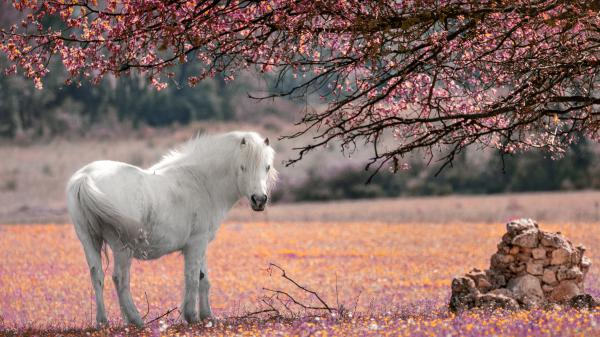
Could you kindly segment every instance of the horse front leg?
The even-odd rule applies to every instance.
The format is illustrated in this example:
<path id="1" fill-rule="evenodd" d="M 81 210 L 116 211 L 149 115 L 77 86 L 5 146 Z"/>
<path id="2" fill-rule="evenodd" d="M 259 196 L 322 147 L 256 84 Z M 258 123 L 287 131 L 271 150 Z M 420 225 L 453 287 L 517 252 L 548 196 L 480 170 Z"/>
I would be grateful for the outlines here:
<path id="1" fill-rule="evenodd" d="M 128 324 L 133 324 L 141 328 L 144 324 L 142 319 L 133 301 L 130 289 L 130 270 L 132 257 L 128 249 L 123 249 L 114 252 L 115 265 L 113 275 L 113 280 L 118 296 L 121 313 L 124 321 Z"/>
<path id="2" fill-rule="evenodd" d="M 185 266 L 184 276 L 185 278 L 185 285 L 183 306 L 184 318 L 189 323 L 194 323 L 198 321 L 198 310 L 197 306 L 199 298 L 199 288 L 200 282 L 199 277 L 201 270 L 202 261 L 204 258 L 208 242 L 206 238 L 200 238 L 202 237 L 189 241 L 183 251 Z"/>
<path id="3" fill-rule="evenodd" d="M 209 293 L 210 295 L 210 280 L 209 282 L 207 263 L 206 256 L 203 257 L 200 271 L 199 284 L 199 299 L 200 315 L 200 319 L 208 318 L 213 316 L 210 304 Z"/>

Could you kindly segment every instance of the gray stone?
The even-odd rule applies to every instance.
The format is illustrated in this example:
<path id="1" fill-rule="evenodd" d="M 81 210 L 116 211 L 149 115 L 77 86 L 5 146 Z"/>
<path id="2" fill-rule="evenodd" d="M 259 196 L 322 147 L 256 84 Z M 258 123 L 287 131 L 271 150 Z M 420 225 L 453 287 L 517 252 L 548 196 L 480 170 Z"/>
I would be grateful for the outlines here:
<path id="1" fill-rule="evenodd" d="M 523 253 L 519 253 L 518 255 L 517 253 L 516 260 L 517 260 L 521 262 L 527 262 L 531 260 L 531 258 L 530 254 Z"/>
<path id="2" fill-rule="evenodd" d="M 449 306 L 450 310 L 454 312 L 460 312 L 465 310 L 474 308 L 476 304 L 476 299 L 480 294 L 475 285 L 475 282 L 471 278 L 467 277 L 458 277 L 454 278 L 451 285 L 452 293 Z"/>
<path id="3" fill-rule="evenodd" d="M 510 265 L 509 266 L 509 270 L 514 273 L 517 274 L 521 273 L 521 272 L 525 271 L 526 267 L 526 264 L 522 263 L 514 263 Z"/>
<path id="4" fill-rule="evenodd" d="M 580 268 L 583 274 L 584 279 L 585 278 L 591 266 L 591 260 L 588 258 L 584 256 L 582 259 L 580 266 L 582 268 Z"/>
<path id="5" fill-rule="evenodd" d="M 493 270 L 486 270 L 487 279 L 492 283 L 493 288 L 498 288 L 506 286 L 506 280 L 505 276 L 501 273 Z"/>
<path id="6" fill-rule="evenodd" d="M 492 268 L 499 267 L 507 267 L 510 263 L 514 261 L 515 257 L 511 255 L 497 253 L 491 256 L 491 266 Z"/>
<path id="7" fill-rule="evenodd" d="M 457 293 L 471 293 L 476 292 L 476 289 L 474 281 L 470 278 L 464 277 L 458 277 L 452 280 L 452 292 Z"/>
<path id="8" fill-rule="evenodd" d="M 511 310 L 558 307 L 568 305 L 577 308 L 595 308 L 600 305 L 595 299 L 584 292 L 584 279 L 591 265 L 590 259 L 584 255 L 586 247 L 580 246 L 574 248 L 573 244 L 559 233 L 541 232 L 533 221 L 526 219 L 520 219 L 507 224 L 507 230 L 497 247 L 497 251 L 490 259 L 490 270 L 473 269 L 463 277 L 456 277 L 452 283 L 452 293 L 450 301 L 450 309 L 455 312 L 476 308 L 493 310 L 499 308 Z"/>
<path id="9" fill-rule="evenodd" d="M 519 234 L 513 238 L 512 243 L 512 244 L 520 247 L 529 248 L 535 248 L 537 247 L 539 242 L 538 235 L 538 230 L 536 229 L 534 230 L 528 230 Z"/>
<path id="10" fill-rule="evenodd" d="M 537 225 L 533 220 L 529 219 L 516 219 L 518 220 L 513 220 L 506 224 L 507 232 L 508 235 L 514 236 L 524 231 L 529 230 L 537 229 Z"/>
<path id="11" fill-rule="evenodd" d="M 525 297 L 527 297 L 543 299 L 544 297 L 543 291 L 541 287 L 541 282 L 537 277 L 530 275 L 523 275 L 509 280 L 507 287 L 515 296 L 516 298 L 521 300 Z"/>
<path id="12" fill-rule="evenodd" d="M 574 281 L 570 280 L 562 281 L 555 287 L 549 297 L 550 300 L 554 302 L 564 302 L 569 300 L 575 296 L 581 294 L 581 290 Z"/>
<path id="13" fill-rule="evenodd" d="M 556 274 L 558 281 L 569 280 L 580 280 L 583 278 L 583 274 L 577 266 L 570 267 L 570 268 L 565 266 L 561 266 L 558 270 Z"/>
<path id="14" fill-rule="evenodd" d="M 556 284 L 558 281 L 556 277 L 556 272 L 550 269 L 546 268 L 543 273 L 542 281 L 547 284 L 552 285 Z"/>
<path id="15" fill-rule="evenodd" d="M 581 262 L 582 257 L 582 253 L 579 250 L 575 249 L 571 255 L 571 260 L 570 262 L 575 265 L 579 265 Z"/>
<path id="16" fill-rule="evenodd" d="M 534 259 L 545 259 L 546 257 L 546 250 L 543 248 L 536 248 L 532 250 L 532 255 Z"/>
<path id="17" fill-rule="evenodd" d="M 476 306 L 482 309 L 487 310 L 503 309 L 506 310 L 515 311 L 520 309 L 518 302 L 514 299 L 500 294 L 487 293 L 482 295 L 477 298 L 476 302 Z"/>
<path id="18" fill-rule="evenodd" d="M 567 240 L 558 233 L 556 233 L 542 232 L 544 231 L 540 232 L 540 238 L 541 244 L 548 247 L 569 249 L 569 244 Z"/>
<path id="19" fill-rule="evenodd" d="M 571 255 L 571 251 L 567 249 L 563 248 L 559 248 L 553 251 L 552 250 L 551 259 L 551 264 L 554 265 L 560 265 L 571 262 L 570 261 Z"/>
<path id="20" fill-rule="evenodd" d="M 545 285 L 542 285 L 542 290 L 546 293 L 551 292 L 554 288 L 554 287 L 547 284 L 543 284 Z"/>
<path id="21" fill-rule="evenodd" d="M 477 282 L 477 288 L 481 291 L 483 292 L 488 291 L 493 288 L 493 286 L 490 281 L 486 278 L 480 278 Z"/>
<path id="22" fill-rule="evenodd" d="M 573 297 L 569 300 L 569 305 L 574 308 L 579 309 L 593 309 L 599 306 L 600 306 L 600 303 L 590 295 L 588 294 L 581 294 Z"/>
<path id="23" fill-rule="evenodd" d="M 474 281 L 474 282 L 477 288 L 481 291 L 486 291 L 491 290 L 492 286 L 491 282 L 487 279 L 487 275 L 486 272 L 476 268 L 475 268 L 465 275 L 470 278 Z"/>
<path id="24" fill-rule="evenodd" d="M 501 241 L 497 246 L 498 252 L 500 252 L 505 254 L 509 254 L 510 250 L 510 248 L 509 244 L 508 244 L 503 241 Z"/>
<path id="25" fill-rule="evenodd" d="M 542 264 L 533 262 L 529 262 L 526 266 L 527 273 L 531 274 L 532 275 L 539 276 L 543 275 L 543 273 L 544 269 Z"/>
<path id="26" fill-rule="evenodd" d="M 583 256 L 581 260 L 581 267 L 584 269 L 589 269 L 592 263 L 590 259 L 587 257 Z"/>
<path id="27" fill-rule="evenodd" d="M 531 256 L 531 251 L 532 253 L 533 248 L 525 247 L 520 247 L 520 252 L 529 256 Z"/>
<path id="28" fill-rule="evenodd" d="M 486 272 L 477 268 L 474 268 L 465 275 L 475 281 L 479 278 L 484 277 L 486 277 Z"/>
<path id="29" fill-rule="evenodd" d="M 511 298 L 514 298 L 514 294 L 509 290 L 506 288 L 497 288 L 499 289 L 495 289 L 488 292 L 489 294 L 493 294 L 500 295 Z"/>

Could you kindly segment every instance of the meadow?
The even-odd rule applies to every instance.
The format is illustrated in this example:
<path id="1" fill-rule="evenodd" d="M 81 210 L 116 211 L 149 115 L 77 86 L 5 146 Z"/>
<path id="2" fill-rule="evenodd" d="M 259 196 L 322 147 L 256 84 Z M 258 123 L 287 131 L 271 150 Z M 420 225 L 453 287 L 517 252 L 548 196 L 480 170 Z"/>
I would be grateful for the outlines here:
<path id="1" fill-rule="evenodd" d="M 244 201 L 234 207 L 208 251 L 213 308 L 217 319 L 192 326 L 185 324 L 178 309 L 182 296 L 183 260 L 177 253 L 151 262 L 134 262 L 132 273 L 132 292 L 137 306 L 147 325 L 143 330 L 123 326 L 112 281 L 112 259 L 106 260 L 105 294 L 110 322 L 110 327 L 98 330 L 94 326 L 94 299 L 83 253 L 66 212 L 64 192 L 65 181 L 79 167 L 97 158 L 108 158 L 146 166 L 157 160 L 170 148 L 188 139 L 198 129 L 215 131 L 246 126 L 199 123 L 185 129 L 145 129 L 115 137 L 109 133 L 74 142 L 66 139 L 30 144 L 0 144 L 0 271 L 0 335 L 21 336 L 137 335 L 142 336 L 272 336 L 363 336 L 547 336 L 600 335 L 600 314 L 594 311 L 473 312 L 456 316 L 447 310 L 452 278 L 474 267 L 486 268 L 509 218 L 525 216 L 537 219 L 545 230 L 560 230 L 576 243 L 584 243 L 593 262 L 600 254 L 596 244 L 600 235 L 600 191 L 590 191 L 474 196 L 423 197 L 307 203 L 276 203 L 260 213 L 252 212 Z M 323 306 L 316 298 L 282 278 L 277 269 L 269 268 L 270 262 L 279 265 L 299 284 L 318 293 L 333 310 L 307 310 L 287 302 L 289 310 L 278 302 L 279 317 L 271 311 L 258 315 L 248 313 L 270 309 L 273 292 L 265 289 L 284 291 L 309 306 Z M 298 165 L 285 169 L 288 179 L 303 179 L 308 167 L 317 163 L 332 169 L 341 163 L 337 152 L 321 151 Z M 586 284 L 591 295 L 600 296 L 600 283 L 596 265 L 592 265 Z M 292 144 L 279 143 L 275 145 L 281 158 L 290 158 Z M 276 132 L 265 127 L 260 131 L 276 139 Z"/>
<path id="2" fill-rule="evenodd" d="M 94 330 L 93 298 L 87 269 L 82 250 L 71 225 L 63 224 L 27 225 L 1 225 L 0 233 L 0 330 L 3 335 L 52 335 L 73 336 L 85 334 L 95 336 L 118 335 L 160 336 L 248 336 L 269 335 L 292 336 L 353 336 L 358 335 L 387 336 L 583 336 L 600 335 L 600 313 L 593 311 L 575 311 L 569 310 L 452 314 L 447 309 L 451 279 L 473 267 L 487 268 L 505 224 L 458 222 L 446 224 L 363 222 L 272 221 L 268 222 L 229 222 L 223 225 L 216 239 L 209 248 L 209 270 L 212 286 L 212 301 L 216 319 L 195 325 L 186 325 L 176 309 L 180 303 L 182 288 L 182 256 L 174 254 L 152 262 L 134 262 L 132 270 L 132 292 L 138 308 L 149 324 L 143 329 L 122 326 L 111 276 L 112 263 L 105 261 L 107 272 L 105 291 L 110 327 Z M 270 314 L 254 315 L 247 314 L 267 308 L 263 301 L 273 294 L 263 288 L 287 292 L 303 303 L 319 307 L 320 302 L 281 277 L 277 269 L 269 269 L 269 263 L 275 263 L 285 269 L 286 274 L 303 286 L 318 293 L 333 310 L 306 310 L 288 303 L 290 312 L 281 307 L 281 318 Z M 600 253 L 596 248 L 600 231 L 600 223 L 565 223 L 540 223 L 542 229 L 560 231 L 575 242 L 586 244 L 591 261 L 599 261 Z M 600 295 L 599 269 L 593 264 L 586 283 L 587 290 L 595 296 Z"/>

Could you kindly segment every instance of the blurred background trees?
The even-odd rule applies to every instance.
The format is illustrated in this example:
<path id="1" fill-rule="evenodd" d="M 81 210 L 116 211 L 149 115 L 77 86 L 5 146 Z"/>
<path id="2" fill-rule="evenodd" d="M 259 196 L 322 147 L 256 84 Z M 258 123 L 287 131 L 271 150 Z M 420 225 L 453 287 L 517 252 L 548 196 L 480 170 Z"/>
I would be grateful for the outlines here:
<path id="1" fill-rule="evenodd" d="M 236 117 L 236 100 L 241 97 L 245 97 L 248 91 L 257 89 L 260 85 L 259 81 L 250 77 L 227 84 L 221 76 L 201 82 L 197 87 L 192 88 L 186 85 L 180 85 L 176 82 L 160 92 L 148 85 L 146 78 L 134 75 L 120 78 L 108 77 L 96 86 L 87 83 L 79 87 L 75 85 L 66 85 L 59 79 L 64 79 L 61 67 L 57 66 L 48 74 L 45 84 L 45 90 L 37 90 L 31 85 L 31 81 L 19 76 L 0 76 L 0 136 L 5 137 L 45 137 L 75 132 L 85 132 L 96 124 L 105 123 L 112 118 L 122 123 L 129 123 L 134 127 L 145 125 L 156 127 L 167 126 L 175 123 L 186 124 L 195 120 L 230 120 Z M 178 71 L 184 79 L 193 71 L 193 65 L 186 64 L 180 66 Z"/>
<path id="2" fill-rule="evenodd" d="M 324 173 L 315 170 L 311 171 L 305 183 L 294 188 L 293 193 L 296 199 L 301 201 L 316 200 L 355 199 L 387 197 L 461 194 L 497 194 L 495 193 L 596 189 L 600 188 L 600 166 L 593 148 L 589 142 L 583 141 L 573 145 L 564 157 L 558 160 L 551 159 L 545 152 L 535 151 L 513 156 L 505 155 L 503 160 L 499 154 L 470 152 L 457 157 L 452 167 L 446 169 L 436 176 L 437 169 L 436 165 L 428 167 L 421 162 L 415 161 L 409 170 L 395 173 L 381 171 L 369 184 L 364 184 L 370 175 L 363 167 L 347 167 L 335 172 Z"/>

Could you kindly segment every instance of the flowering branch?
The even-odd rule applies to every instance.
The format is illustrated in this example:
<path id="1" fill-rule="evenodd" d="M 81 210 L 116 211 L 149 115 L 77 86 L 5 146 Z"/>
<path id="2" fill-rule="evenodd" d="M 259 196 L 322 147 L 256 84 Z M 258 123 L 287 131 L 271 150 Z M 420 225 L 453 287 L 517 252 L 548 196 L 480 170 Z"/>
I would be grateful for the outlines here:
<path id="1" fill-rule="evenodd" d="M 598 140 L 600 105 L 600 6 L 597 1 L 575 0 L 458 1 L 328 0 L 272 0 L 190 1 L 178 0 L 38 1 L 14 0 L 13 5 L 22 21 L 8 28 L 0 28 L 0 50 L 12 62 L 6 70 L 8 74 L 23 72 L 40 88 L 50 59 L 59 57 L 69 74 L 68 82 L 89 78 L 96 83 L 108 74 L 120 76 L 136 71 L 149 78 L 158 90 L 163 89 L 174 74 L 171 68 L 178 63 L 199 62 L 202 70 L 188 78 L 188 84 L 194 85 L 207 76 L 224 73 L 229 80 L 240 70 L 278 73 L 276 91 L 263 98 L 319 96 L 322 104 L 304 112 L 301 131 L 286 137 L 293 138 L 310 133 L 315 138 L 298 148 L 298 156 L 287 163 L 292 164 L 314 149 L 339 141 L 344 150 L 350 151 L 360 143 L 370 144 L 372 152 L 367 168 L 374 168 L 374 175 L 385 166 L 396 172 L 406 166 L 405 155 L 418 150 L 430 159 L 440 160 L 442 169 L 468 146 L 491 147 L 505 154 L 539 147 L 558 157 L 580 134 Z M 283 78 L 295 77 L 292 87 L 282 87 Z"/>

